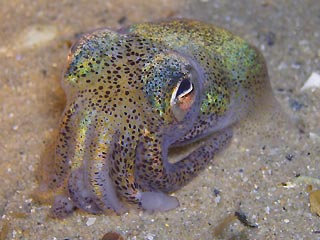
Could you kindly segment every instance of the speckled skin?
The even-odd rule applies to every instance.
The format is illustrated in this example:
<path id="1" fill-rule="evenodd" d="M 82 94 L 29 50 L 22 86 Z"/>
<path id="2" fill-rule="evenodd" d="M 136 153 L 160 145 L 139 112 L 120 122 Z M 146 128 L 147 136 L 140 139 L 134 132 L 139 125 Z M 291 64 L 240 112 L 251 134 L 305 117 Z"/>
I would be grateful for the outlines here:
<path id="1" fill-rule="evenodd" d="M 259 103 L 262 93 L 270 90 L 267 72 L 263 57 L 256 49 L 240 38 L 227 31 L 205 23 L 188 20 L 174 20 L 157 23 L 139 24 L 117 31 L 106 29 L 97 30 L 84 36 L 72 48 L 68 58 L 68 65 L 63 82 L 63 87 L 67 95 L 67 104 L 61 122 L 61 128 L 56 148 L 54 169 L 48 186 L 56 195 L 52 210 L 54 217 L 64 217 L 77 207 L 92 213 L 102 213 L 110 209 L 120 213 L 127 210 L 119 199 L 139 204 L 143 208 L 150 210 L 168 210 L 178 206 L 177 200 L 165 194 L 179 189 L 204 169 L 217 152 L 224 148 L 232 136 L 232 126 L 251 112 Z M 174 147 L 187 152 L 180 160 L 174 163 L 169 162 L 169 153 Z M 174 95 L 188 88 L 191 92 L 180 98 Z M 183 79 L 186 86 L 180 85 Z"/>

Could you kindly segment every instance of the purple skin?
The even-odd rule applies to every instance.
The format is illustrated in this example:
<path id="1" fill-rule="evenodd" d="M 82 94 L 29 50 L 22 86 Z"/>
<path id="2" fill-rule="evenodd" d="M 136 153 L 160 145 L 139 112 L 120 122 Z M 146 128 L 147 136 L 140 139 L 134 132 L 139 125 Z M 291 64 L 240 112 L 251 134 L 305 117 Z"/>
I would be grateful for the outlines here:
<path id="1" fill-rule="evenodd" d="M 141 208 L 152 211 L 165 211 L 178 207 L 179 203 L 177 199 L 166 194 L 179 189 L 186 184 L 208 165 L 215 155 L 227 146 L 232 136 L 232 127 L 240 120 L 246 117 L 261 101 L 263 92 L 271 93 L 267 72 L 263 57 L 256 49 L 240 38 L 212 25 L 190 20 L 177 20 L 157 23 L 138 24 L 117 32 L 106 29 L 98 30 L 84 36 L 72 48 L 68 60 L 68 66 L 62 83 L 67 96 L 67 104 L 61 120 L 60 133 L 56 146 L 54 166 L 48 182 L 43 188 L 55 196 L 51 214 L 56 217 L 65 217 L 77 208 L 96 214 L 107 212 L 108 208 L 120 214 L 128 210 L 122 203 L 129 202 L 138 204 Z M 169 161 L 175 150 L 181 152 L 174 163 Z"/>

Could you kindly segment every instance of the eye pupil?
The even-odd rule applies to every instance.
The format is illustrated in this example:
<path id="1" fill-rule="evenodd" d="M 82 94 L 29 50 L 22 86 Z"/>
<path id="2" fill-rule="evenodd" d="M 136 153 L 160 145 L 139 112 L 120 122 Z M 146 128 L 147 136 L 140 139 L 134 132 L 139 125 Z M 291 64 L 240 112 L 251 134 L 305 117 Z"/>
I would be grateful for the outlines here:
<path id="1" fill-rule="evenodd" d="M 193 82 L 193 78 L 194 76 L 190 74 L 190 76 L 187 76 L 178 82 L 172 93 L 170 102 L 171 110 L 174 116 L 177 121 L 182 121 L 186 116 L 192 107 L 196 99 L 196 94 L 195 90 L 196 90 Z"/>
<path id="2" fill-rule="evenodd" d="M 193 86 L 189 79 L 184 79 L 181 81 L 176 94 L 177 97 L 180 98 L 184 96 L 193 90 Z"/>

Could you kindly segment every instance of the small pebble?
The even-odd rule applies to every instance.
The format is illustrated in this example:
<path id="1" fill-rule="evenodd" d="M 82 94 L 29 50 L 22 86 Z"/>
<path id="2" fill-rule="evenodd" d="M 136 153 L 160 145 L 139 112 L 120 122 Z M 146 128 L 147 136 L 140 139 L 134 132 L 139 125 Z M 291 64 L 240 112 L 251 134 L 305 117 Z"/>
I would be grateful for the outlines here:
<path id="1" fill-rule="evenodd" d="M 103 236 L 101 240 L 124 240 L 124 238 L 119 234 L 115 232 L 109 232 L 107 233 Z"/>
<path id="2" fill-rule="evenodd" d="M 218 196 L 219 195 L 221 191 L 218 189 L 214 188 L 213 192 L 215 196 Z"/>
<path id="3" fill-rule="evenodd" d="M 305 83 L 303 87 L 301 88 L 301 92 L 302 91 L 312 88 L 320 88 L 320 75 L 317 73 L 315 72 L 314 71 Z"/>
<path id="4" fill-rule="evenodd" d="M 90 226 L 94 224 L 96 220 L 96 218 L 88 218 L 86 224 L 88 226 Z"/>
<path id="5" fill-rule="evenodd" d="M 269 30 L 263 30 L 260 34 L 259 32 L 258 38 L 262 41 L 264 42 L 262 43 L 266 43 L 266 45 L 271 47 L 272 46 L 274 45 L 276 40 L 276 36 L 275 33 Z M 264 48 L 264 45 L 262 45 L 262 48 Z"/>
<path id="6" fill-rule="evenodd" d="M 290 99 L 289 102 L 289 104 L 293 111 L 299 111 L 304 105 L 298 101 L 294 99 Z"/>
<path id="7" fill-rule="evenodd" d="M 290 161 L 295 157 L 291 154 L 288 154 L 284 157 L 289 161 Z"/>
<path id="8" fill-rule="evenodd" d="M 15 43 L 14 47 L 18 49 L 26 49 L 31 48 L 37 46 L 43 45 L 54 39 L 57 36 L 58 32 L 57 27 L 52 25 L 41 25 L 35 24 L 37 25 L 32 25 L 27 28 L 24 31 L 23 30 Z"/>
<path id="9" fill-rule="evenodd" d="M 318 134 L 311 132 L 309 134 L 310 139 L 314 141 L 315 142 L 319 141 L 320 143 L 320 136 Z"/>
<path id="10" fill-rule="evenodd" d="M 147 234 L 145 239 L 150 240 L 154 240 L 155 235 L 150 233 Z"/>
<path id="11" fill-rule="evenodd" d="M 247 214 L 242 213 L 244 212 L 237 211 L 236 210 L 235 215 L 237 218 L 244 226 L 253 228 L 257 228 L 258 226 L 257 224 L 249 221 L 246 215 Z"/>
<path id="12" fill-rule="evenodd" d="M 302 63 L 298 61 L 296 61 L 292 63 L 291 66 L 293 69 L 300 69 L 302 65 Z"/>
<path id="13" fill-rule="evenodd" d="M 265 40 L 268 46 L 273 46 L 275 44 L 276 36 L 274 32 L 270 31 L 268 31 L 265 35 Z"/>
<path id="14" fill-rule="evenodd" d="M 268 206 L 264 208 L 266 209 L 265 210 L 266 214 L 270 214 L 270 207 Z"/>
<path id="15" fill-rule="evenodd" d="M 320 190 L 317 190 L 310 192 L 309 198 L 310 204 L 310 211 L 313 213 L 318 214 L 316 215 L 320 216 Z"/>

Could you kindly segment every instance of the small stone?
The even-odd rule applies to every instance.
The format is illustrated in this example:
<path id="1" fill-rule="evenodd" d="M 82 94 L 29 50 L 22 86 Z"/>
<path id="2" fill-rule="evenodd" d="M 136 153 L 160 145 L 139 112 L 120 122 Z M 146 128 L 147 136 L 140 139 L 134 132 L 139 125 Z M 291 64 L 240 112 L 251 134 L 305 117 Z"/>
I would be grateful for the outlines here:
<path id="1" fill-rule="evenodd" d="M 275 44 L 276 36 L 274 32 L 270 31 L 268 31 L 265 35 L 265 40 L 268 46 L 273 46 Z"/>
<path id="2" fill-rule="evenodd" d="M 289 101 L 290 107 L 291 107 L 293 111 L 299 111 L 304 105 L 297 100 L 293 99 L 290 99 Z"/>
<path id="3" fill-rule="evenodd" d="M 94 224 L 96 220 L 96 218 L 88 218 L 86 224 L 88 226 L 90 226 Z"/>
<path id="4" fill-rule="evenodd" d="M 313 72 L 304 85 L 301 89 L 301 91 L 302 91 L 312 88 L 320 88 L 320 75 L 318 73 L 314 72 Z"/>
<path id="5" fill-rule="evenodd" d="M 213 192 L 215 196 L 217 196 L 222 192 L 218 189 L 214 188 Z"/>
<path id="6" fill-rule="evenodd" d="M 296 183 L 294 182 L 293 182 L 287 181 L 289 182 L 284 182 L 279 185 L 287 189 L 295 188 L 296 187 Z"/>
<path id="7" fill-rule="evenodd" d="M 15 43 L 14 47 L 18 49 L 26 49 L 31 48 L 37 46 L 43 45 L 54 39 L 57 36 L 58 32 L 57 27 L 52 25 L 41 25 L 38 24 L 30 26 L 23 31 L 22 31 L 20 35 Z"/>
<path id="8" fill-rule="evenodd" d="M 154 240 L 155 235 L 150 233 L 147 234 L 145 239 L 150 240 Z"/>
<path id="9" fill-rule="evenodd" d="M 270 214 L 270 207 L 268 206 L 264 208 L 266 209 L 265 210 L 266 214 Z"/>
<path id="10" fill-rule="evenodd" d="M 317 142 L 319 141 L 320 143 L 320 136 L 318 134 L 311 132 L 309 132 L 309 136 L 312 141 Z"/>
<path id="11" fill-rule="evenodd" d="M 293 161 L 292 160 L 294 157 L 295 156 L 289 153 L 284 157 L 289 161 Z"/>
<path id="12" fill-rule="evenodd" d="M 320 215 L 320 190 L 317 190 L 310 192 L 309 200 L 310 202 L 310 210 L 312 213 L 316 213 L 319 217 Z"/>
<path id="13" fill-rule="evenodd" d="M 119 234 L 115 232 L 109 232 L 107 233 L 103 236 L 101 240 L 124 240 L 124 238 Z"/>
<path id="14" fill-rule="evenodd" d="M 302 67 L 302 63 L 298 61 L 296 61 L 292 63 L 291 66 L 293 69 L 300 69 Z"/>
<path id="15" fill-rule="evenodd" d="M 263 31 L 259 33 L 258 38 L 262 41 L 268 45 L 266 46 L 270 46 L 270 47 L 274 45 L 276 40 L 276 35 L 273 31 L 265 29 L 264 31 L 263 29 Z M 264 45 L 261 46 L 264 47 Z"/>

